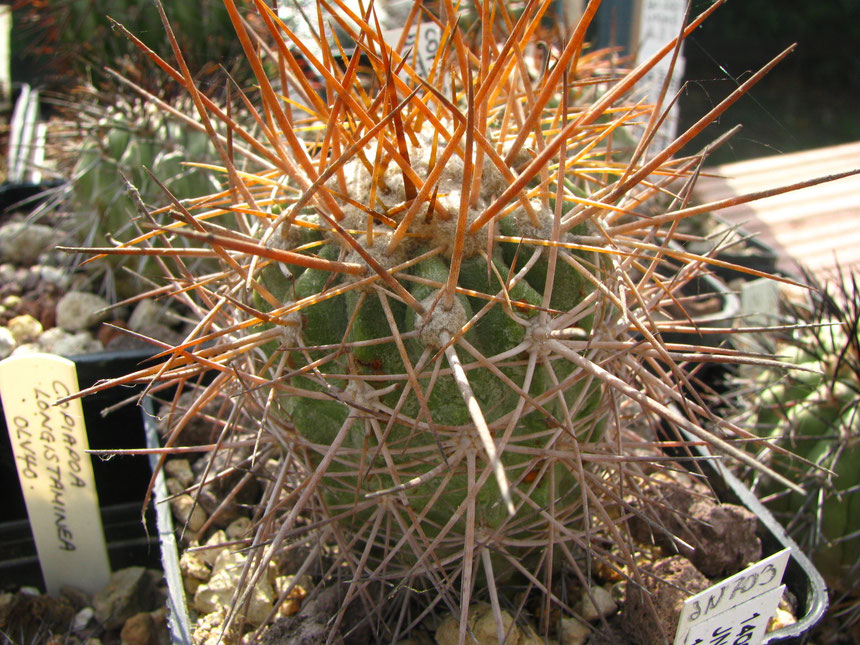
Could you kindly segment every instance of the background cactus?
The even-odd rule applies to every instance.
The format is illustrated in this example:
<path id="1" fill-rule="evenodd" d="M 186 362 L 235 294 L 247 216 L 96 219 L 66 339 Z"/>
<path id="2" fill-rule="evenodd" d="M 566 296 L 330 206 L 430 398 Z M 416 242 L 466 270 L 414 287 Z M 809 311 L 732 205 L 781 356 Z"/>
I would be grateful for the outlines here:
<path id="1" fill-rule="evenodd" d="M 806 371 L 765 369 L 739 389 L 741 406 L 752 404 L 752 423 L 758 433 L 807 461 L 802 462 L 762 447 L 759 457 L 804 483 L 807 493 L 803 495 L 788 490 L 765 477 L 756 477 L 757 491 L 810 555 L 835 592 L 848 592 L 856 598 L 860 595 L 860 459 L 860 302 L 856 275 L 842 275 L 826 288 L 818 286 L 803 303 L 790 306 L 785 313 L 787 321 L 800 327 L 778 339 L 776 350 L 790 364 Z M 860 616 L 855 606 L 855 621 Z"/>
<path id="2" fill-rule="evenodd" d="M 548 634 L 551 606 L 567 606 L 553 584 L 567 575 L 586 583 L 595 557 L 636 580 L 639 575 L 624 520 L 627 513 L 647 514 L 628 504 L 665 457 L 651 428 L 667 425 L 677 448 L 682 429 L 752 466 L 756 460 L 702 426 L 715 422 L 724 436 L 747 437 L 743 430 L 712 415 L 692 386 L 687 366 L 710 360 L 768 362 L 727 349 L 697 347 L 695 318 L 673 321 L 666 311 L 683 305 L 682 286 L 707 270 L 707 259 L 669 247 L 678 220 L 715 207 L 688 207 L 684 196 L 702 158 L 670 158 L 789 52 L 785 51 L 664 150 L 647 150 L 661 107 L 638 105 L 634 84 L 679 42 L 675 40 L 631 72 L 619 71 L 611 53 L 585 53 L 585 34 L 600 2 L 590 1 L 580 22 L 545 48 L 532 46 L 549 1 L 523 3 L 516 15 L 506 3 L 478 4 L 479 20 L 464 34 L 454 4 L 414 5 L 405 27 L 436 25 L 441 36 L 425 79 L 415 71 L 414 59 L 384 45 L 372 10 L 357 16 L 344 5 L 312 22 L 323 32 L 312 49 L 280 21 L 263 0 L 253 1 L 278 65 L 267 65 L 232 0 L 226 5 L 260 90 L 244 102 L 262 131 L 253 135 L 197 89 L 176 45 L 177 67 L 149 52 L 155 63 L 189 90 L 202 122 L 220 121 L 257 156 L 237 159 L 229 145 L 215 139 L 229 188 L 192 207 L 172 200 L 174 223 L 132 239 L 115 254 L 140 245 L 144 254 L 167 256 L 178 266 L 168 281 L 200 322 L 161 364 L 114 382 L 155 381 L 189 385 L 203 372 L 215 373 L 189 406 L 176 399 L 167 415 L 172 445 L 193 415 L 219 396 L 234 396 L 218 446 L 255 446 L 240 467 L 251 468 L 266 455 L 266 490 L 249 543 L 246 579 L 234 598 L 237 616 L 251 586 L 283 552 L 308 546 L 319 559 L 307 558 L 297 574 L 315 571 L 322 586 L 338 579 L 346 583 L 332 635 L 353 602 L 363 604 L 377 640 L 395 640 L 444 605 L 459 615 L 459 641 L 466 642 L 469 603 L 477 597 L 490 603 L 500 641 L 505 637 L 501 606 L 513 606 L 518 618 L 536 595 Z M 194 278 L 171 239 L 198 241 L 224 262 L 222 271 Z M 330 21 L 357 43 L 353 53 L 329 43 Z M 663 342 L 664 330 L 690 334 L 692 344 Z M 655 195 L 674 196 L 658 214 L 648 212 Z M 719 1 L 685 27 L 683 39 L 717 7 Z M 308 68 L 323 82 L 324 98 L 305 74 Z"/>
<path id="3" fill-rule="evenodd" d="M 188 165 L 217 159 L 217 153 L 202 125 L 193 121 L 181 120 L 150 100 L 142 98 L 130 90 L 109 92 L 83 88 L 76 94 L 77 102 L 63 105 L 64 127 L 55 137 L 63 147 L 62 173 L 70 179 L 56 191 L 47 206 L 64 214 L 66 227 L 72 230 L 78 245 L 101 247 L 110 246 L 114 239 L 133 237 L 140 229 L 142 214 L 136 200 L 138 196 L 144 207 L 153 210 L 164 201 L 165 189 L 182 196 L 200 196 L 219 189 L 217 174 L 207 169 Z M 150 287 L 151 279 L 162 275 L 161 269 L 150 258 L 114 256 L 108 263 L 89 265 L 94 278 L 104 278 L 98 289 L 112 300 L 133 296 Z M 174 109 L 183 109 L 183 100 L 177 100 Z M 165 215 L 154 214 L 155 220 L 164 222 Z M 185 111 L 191 110 L 191 103 L 185 99 Z"/>

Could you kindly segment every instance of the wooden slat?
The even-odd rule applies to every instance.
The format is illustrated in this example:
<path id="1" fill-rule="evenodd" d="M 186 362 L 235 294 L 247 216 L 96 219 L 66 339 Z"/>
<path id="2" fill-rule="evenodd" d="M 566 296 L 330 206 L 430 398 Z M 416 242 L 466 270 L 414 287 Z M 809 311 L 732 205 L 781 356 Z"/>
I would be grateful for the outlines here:
<path id="1" fill-rule="evenodd" d="M 837 263 L 844 269 L 860 270 L 860 176 L 853 176 L 799 191 L 720 211 L 720 217 L 747 232 L 754 234 L 779 254 L 779 269 L 792 274 L 797 274 L 797 264 L 803 264 L 821 280 L 826 280 L 835 275 Z M 707 175 L 700 178 L 694 193 L 695 199 L 702 203 L 789 184 L 808 179 L 860 168 L 860 141 L 843 145 L 734 163 L 707 169 Z"/>

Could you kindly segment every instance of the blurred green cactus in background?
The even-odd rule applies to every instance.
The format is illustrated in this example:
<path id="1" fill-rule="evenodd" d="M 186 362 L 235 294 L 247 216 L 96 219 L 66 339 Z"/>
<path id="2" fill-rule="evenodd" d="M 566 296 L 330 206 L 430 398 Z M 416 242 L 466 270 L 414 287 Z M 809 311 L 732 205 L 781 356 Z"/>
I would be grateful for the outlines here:
<path id="1" fill-rule="evenodd" d="M 104 94 L 91 90 L 79 102 L 67 107 L 71 119 L 66 124 L 72 145 L 65 153 L 69 180 L 59 191 L 54 203 L 71 220 L 67 227 L 73 229 L 76 244 L 92 247 L 108 247 L 119 237 L 131 237 L 140 232 L 141 215 L 167 201 L 166 190 L 175 195 L 204 195 L 221 189 L 214 172 L 185 162 L 203 163 L 217 159 L 217 153 L 202 124 L 177 118 L 154 103 L 127 93 L 116 92 Z M 108 263 L 91 264 L 91 269 L 106 279 L 102 291 L 113 299 L 133 296 L 149 285 L 139 279 L 160 276 L 162 272 L 149 257 L 113 256 Z M 168 219 L 164 213 L 148 215 L 163 223 Z M 173 101 L 181 109 L 190 99 Z M 131 271 L 116 271 L 121 265 Z"/>
<path id="2" fill-rule="evenodd" d="M 860 577 L 860 334 L 860 297 L 856 276 L 842 276 L 837 289 L 812 291 L 804 305 L 789 305 L 786 322 L 799 325 L 791 334 L 779 339 L 776 350 L 789 364 L 801 369 L 787 371 L 763 370 L 743 385 L 740 402 L 751 410 L 753 426 L 757 433 L 802 458 L 805 462 L 761 447 L 760 457 L 782 472 L 790 474 L 808 490 L 806 496 L 790 491 L 761 475 L 755 475 L 756 491 L 810 554 L 831 587 L 841 591 L 857 590 Z"/>

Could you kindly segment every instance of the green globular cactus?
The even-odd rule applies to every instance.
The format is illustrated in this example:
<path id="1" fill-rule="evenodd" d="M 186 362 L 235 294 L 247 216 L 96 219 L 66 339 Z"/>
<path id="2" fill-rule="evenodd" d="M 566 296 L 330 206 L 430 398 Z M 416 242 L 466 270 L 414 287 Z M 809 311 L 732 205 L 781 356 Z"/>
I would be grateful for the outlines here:
<path id="1" fill-rule="evenodd" d="M 787 53 L 781 54 L 666 149 L 647 151 L 661 108 L 640 104 L 635 84 L 678 44 L 673 40 L 633 71 L 619 71 L 612 53 L 584 53 L 585 35 L 600 2 L 590 2 L 577 26 L 550 45 L 536 35 L 552 2 L 479 4 L 477 21 L 464 33 L 453 3 L 415 4 L 405 23 L 406 35 L 420 23 L 428 41 L 400 49 L 387 46 L 371 9 L 356 14 L 345 4 L 311 24 L 349 35 L 356 50 L 344 51 L 324 33 L 309 44 L 278 19 L 265 0 L 252 2 L 264 36 L 253 38 L 233 0 L 225 1 L 260 91 L 243 102 L 260 129 L 253 134 L 195 89 L 189 72 L 149 53 L 151 59 L 192 93 L 201 118 L 221 123 L 254 154 L 242 157 L 218 146 L 229 188 L 203 207 L 189 205 L 180 223 L 164 230 L 162 247 L 141 252 L 169 254 L 179 268 L 168 279 L 200 323 L 164 363 L 121 379 L 185 384 L 207 371 L 215 378 L 197 391 L 197 410 L 216 396 L 234 396 L 235 407 L 218 445 L 252 445 L 279 453 L 250 541 L 246 577 L 235 595 L 235 618 L 254 583 L 280 552 L 308 543 L 320 557 L 319 588 L 343 579 L 343 601 L 331 631 L 361 602 L 379 640 L 395 640 L 443 604 L 460 613 L 459 640 L 465 643 L 470 600 L 488 600 L 502 632 L 501 605 L 525 607 L 513 594 L 538 594 L 545 610 L 565 603 L 555 590 L 560 575 L 586 580 L 593 557 L 639 576 L 623 518 L 649 470 L 664 459 L 654 428 L 677 431 L 670 445 L 684 445 L 680 429 L 753 466 L 754 458 L 702 427 L 715 420 L 687 378 L 686 366 L 711 359 L 745 361 L 736 351 L 661 340 L 664 330 L 698 336 L 695 316 L 670 321 L 669 310 L 683 306 L 682 287 L 707 270 L 707 259 L 668 246 L 679 220 L 705 210 L 675 199 L 660 214 L 649 213 L 650 203 L 695 175 L 702 158 L 671 159 Z M 222 272 L 196 277 L 170 240 L 198 241 L 224 262 Z M 170 441 L 175 441 L 189 419 L 176 402 Z M 690 22 L 679 39 L 692 32 L 720 2 Z M 235 226 L 216 225 L 211 218 L 230 214 Z M 415 54 L 428 53 L 419 75 Z M 275 42 L 261 57 L 258 41 Z"/>
<path id="2" fill-rule="evenodd" d="M 368 279 L 367 271 L 339 276 L 327 268 L 293 269 L 285 279 L 278 266 L 264 270 L 262 284 L 302 317 L 302 353 L 297 343 L 289 351 L 288 365 L 298 373 L 291 380 L 291 393 L 279 398 L 279 404 L 302 437 L 316 447 L 338 445 L 338 458 L 324 478 L 325 497 L 333 513 L 351 508 L 363 522 L 376 512 L 379 494 L 400 489 L 399 498 L 420 521 L 421 540 L 440 538 L 439 553 L 460 552 L 466 519 L 462 512 L 469 493 L 468 458 L 476 451 L 498 462 L 493 476 L 481 485 L 471 520 L 488 532 L 505 525 L 515 499 L 508 486 L 529 497 L 529 509 L 522 508 L 517 519 L 521 528 L 506 527 L 507 539 L 534 537 L 541 510 L 552 502 L 560 508 L 579 508 L 581 500 L 572 462 L 539 458 L 546 446 L 598 443 L 607 407 L 602 388 L 586 372 L 578 371 L 553 348 L 553 320 L 562 313 L 577 312 L 565 321 L 565 334 L 588 338 L 595 323 L 593 309 L 584 302 L 594 290 L 568 262 L 557 261 L 550 281 L 559 286 L 545 299 L 548 271 L 547 258 L 517 258 L 519 242 L 499 241 L 489 254 L 479 238 L 466 238 L 459 269 L 452 268 L 451 250 L 457 246 L 452 211 L 458 204 L 448 195 L 439 197 L 437 207 L 450 213 L 413 228 L 410 238 L 395 247 L 392 229 L 378 224 L 352 238 L 388 272 L 398 273 L 399 293 Z M 363 268 L 361 254 L 330 231 L 315 236 L 312 258 L 335 260 L 342 255 L 350 267 Z M 357 202 L 368 192 L 371 178 L 359 162 L 346 165 L 346 202 Z M 511 240 L 548 234 L 528 224 L 525 212 L 514 212 L 504 229 Z M 498 174 L 488 165 L 475 209 L 484 208 L 505 186 Z M 429 144 L 409 148 L 412 168 L 426 175 Z M 298 239 L 281 223 L 271 239 L 275 248 L 293 248 Z M 441 174 L 440 184 L 460 190 L 462 166 L 454 163 Z M 349 229 L 362 229 L 367 215 L 349 208 L 343 220 Z M 589 263 L 602 276 L 600 255 L 570 251 L 572 260 Z M 399 189 L 390 187 L 383 198 L 391 204 L 406 203 L 402 180 Z M 536 200 L 532 209 L 543 224 L 553 221 L 552 212 Z M 424 554 L 403 548 L 405 559 L 413 564 Z M 609 325 L 618 312 L 604 311 L 600 322 Z M 314 361 L 325 361 L 316 373 L 304 369 Z M 575 234 L 563 234 L 563 242 L 576 240 Z M 289 346 L 281 342 L 276 351 L 287 351 Z M 476 426 L 483 426 L 486 435 L 476 434 Z M 394 173 L 387 184 L 398 186 Z M 327 228 L 311 215 L 319 229 Z"/>
<path id="3" fill-rule="evenodd" d="M 75 106 L 70 125 L 79 135 L 74 149 L 67 152 L 70 159 L 69 181 L 63 192 L 65 199 L 59 205 L 73 217 L 78 244 L 90 247 L 109 247 L 113 240 L 133 237 L 140 229 L 142 213 L 136 200 L 138 196 L 144 207 L 151 209 L 165 202 L 165 189 L 178 196 L 199 196 L 218 190 L 219 185 L 216 174 L 204 168 L 192 166 L 187 162 L 203 163 L 216 160 L 218 155 L 204 128 L 178 120 L 151 102 L 117 93 L 104 95 L 94 92 L 91 98 Z M 139 281 L 135 274 L 149 280 L 161 275 L 161 271 L 149 257 L 132 258 L 116 256 L 107 264 L 94 265 L 95 272 L 108 278 L 103 291 L 111 296 L 130 297 L 140 292 L 146 283 Z M 131 273 L 118 271 L 120 265 L 131 269 Z M 155 219 L 164 223 L 166 215 L 156 215 Z M 137 197 L 132 196 L 131 187 L 137 192 Z"/>
<path id="4" fill-rule="evenodd" d="M 766 449 L 763 454 L 780 472 L 789 473 L 804 485 L 806 496 L 787 490 L 767 478 L 761 478 L 757 491 L 811 556 L 832 589 L 860 593 L 857 581 L 860 574 L 860 334 L 860 303 L 855 279 L 840 275 L 845 279 L 834 295 L 820 288 L 809 297 L 810 304 L 792 307 L 788 313 L 789 321 L 801 325 L 787 338 L 781 339 L 777 351 L 794 370 L 765 370 L 754 377 L 753 389 L 756 393 L 752 419 L 757 433 L 807 461 L 801 461 Z"/>

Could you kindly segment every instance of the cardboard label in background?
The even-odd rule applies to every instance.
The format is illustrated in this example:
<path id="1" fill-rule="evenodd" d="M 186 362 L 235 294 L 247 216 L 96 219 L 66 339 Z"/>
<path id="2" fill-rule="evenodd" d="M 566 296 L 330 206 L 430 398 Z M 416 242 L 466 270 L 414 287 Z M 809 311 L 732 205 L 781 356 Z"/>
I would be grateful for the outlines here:
<path id="1" fill-rule="evenodd" d="M 62 357 L 48 354 L 25 354 L 0 361 L 0 389 L 8 432 L 47 592 L 55 595 L 63 584 L 69 584 L 92 594 L 107 585 L 110 572 L 98 500 L 81 403 L 78 398 L 55 406 L 56 400 L 80 391 L 74 362 Z"/>

